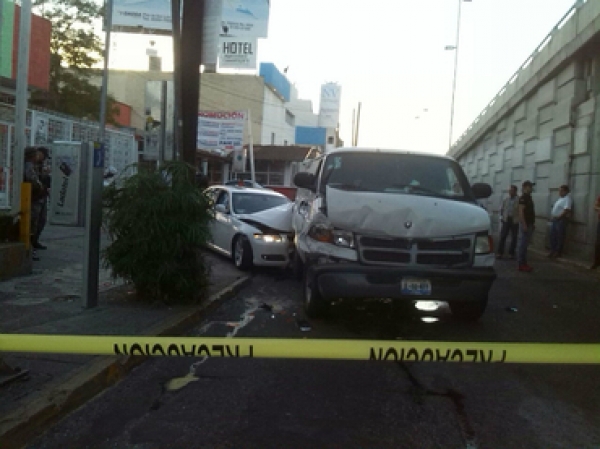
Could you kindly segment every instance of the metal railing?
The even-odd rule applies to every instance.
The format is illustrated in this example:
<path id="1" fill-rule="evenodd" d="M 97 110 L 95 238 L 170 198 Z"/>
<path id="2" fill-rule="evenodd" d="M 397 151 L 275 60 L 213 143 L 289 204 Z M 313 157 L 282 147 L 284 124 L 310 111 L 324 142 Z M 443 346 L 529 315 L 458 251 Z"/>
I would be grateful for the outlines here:
<path id="1" fill-rule="evenodd" d="M 451 153 L 468 135 L 485 115 L 506 91 L 511 84 L 516 81 L 520 74 L 533 62 L 535 58 L 552 39 L 560 28 L 571 19 L 575 14 L 588 0 L 576 0 L 575 2 L 546 36 L 535 49 L 519 67 L 488 104 L 478 115 L 467 129 L 456 139 L 455 143 L 450 147 Z"/>

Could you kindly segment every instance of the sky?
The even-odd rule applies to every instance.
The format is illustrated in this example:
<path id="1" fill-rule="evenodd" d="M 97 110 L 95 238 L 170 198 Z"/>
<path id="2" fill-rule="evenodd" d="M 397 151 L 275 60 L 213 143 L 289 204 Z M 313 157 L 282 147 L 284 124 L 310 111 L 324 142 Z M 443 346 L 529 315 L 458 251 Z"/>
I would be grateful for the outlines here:
<path id="1" fill-rule="evenodd" d="M 351 143 L 353 109 L 362 104 L 358 144 L 362 146 L 403 149 L 446 154 L 449 141 L 452 87 L 455 57 L 454 50 L 445 50 L 446 45 L 456 45 L 458 0 L 271 0 L 269 37 L 258 42 L 258 62 L 272 62 L 281 70 L 288 66 L 288 79 L 297 87 L 300 97 L 313 100 L 313 111 L 318 112 L 320 85 L 326 82 L 337 82 L 342 86 L 340 124 L 340 134 L 346 145 Z M 453 141 L 460 136 L 573 4 L 575 0 L 462 0 L 454 114 Z M 114 33 L 112 38 L 110 68 L 146 70 L 147 64 L 146 50 L 153 39 L 167 71 L 171 69 L 171 38 Z"/>

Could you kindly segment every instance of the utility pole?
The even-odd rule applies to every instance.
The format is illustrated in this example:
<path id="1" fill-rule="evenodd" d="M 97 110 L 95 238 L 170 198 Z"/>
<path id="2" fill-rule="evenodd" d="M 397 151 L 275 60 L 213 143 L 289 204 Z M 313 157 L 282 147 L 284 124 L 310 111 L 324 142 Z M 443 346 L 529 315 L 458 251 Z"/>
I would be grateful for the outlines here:
<path id="1" fill-rule="evenodd" d="M 454 46 L 447 46 L 446 49 L 455 51 L 454 69 L 453 80 L 452 92 L 451 107 L 450 126 L 449 135 L 449 141 L 448 150 L 450 150 L 452 146 L 454 111 L 455 95 L 457 75 L 458 58 L 459 48 L 460 31 L 461 17 L 461 6 L 463 1 L 467 2 L 471 2 L 473 0 L 458 0 L 458 12 L 457 17 L 456 38 Z"/>
<path id="2" fill-rule="evenodd" d="M 200 91 L 200 78 L 201 52 L 203 37 L 205 0 L 185 0 L 183 4 L 183 15 L 181 35 L 181 58 L 180 62 L 181 72 L 181 110 L 182 128 L 181 151 L 183 161 L 195 167 L 196 161 L 198 118 Z"/>
<path id="3" fill-rule="evenodd" d="M 358 105 L 357 115 L 356 124 L 355 135 L 354 137 L 355 141 L 354 145 L 357 146 L 358 146 L 358 141 L 360 122 L 361 102 L 359 102 Z"/>
<path id="4" fill-rule="evenodd" d="M 22 0 L 21 4 L 19 34 L 17 69 L 15 116 L 15 146 L 13 159 L 14 163 L 12 170 L 13 174 L 12 179 L 12 213 L 17 215 L 21 210 L 21 184 L 23 179 L 24 165 L 24 150 L 27 145 L 26 126 L 26 122 L 28 99 L 28 74 L 30 42 L 31 20 L 32 0 Z"/>
<path id="5" fill-rule="evenodd" d="M 182 123 L 181 119 L 182 115 L 181 110 L 181 0 L 171 0 L 173 52 L 174 69 L 173 70 L 174 115 L 173 119 L 174 123 L 173 130 L 173 151 L 172 160 L 179 160 L 181 155 Z"/>
<path id="6" fill-rule="evenodd" d="M 106 120 L 107 104 L 108 69 L 110 50 L 110 43 L 112 23 L 112 10 L 113 0 L 107 0 L 105 21 L 106 27 L 105 37 L 104 60 L 101 93 L 99 133 L 98 140 L 92 151 L 84 145 L 91 159 L 88 163 L 88 178 L 86 209 L 83 270 L 83 308 L 95 308 L 98 304 L 99 273 L 100 265 L 100 247 L 102 216 L 102 196 L 105 148 L 104 147 Z"/>

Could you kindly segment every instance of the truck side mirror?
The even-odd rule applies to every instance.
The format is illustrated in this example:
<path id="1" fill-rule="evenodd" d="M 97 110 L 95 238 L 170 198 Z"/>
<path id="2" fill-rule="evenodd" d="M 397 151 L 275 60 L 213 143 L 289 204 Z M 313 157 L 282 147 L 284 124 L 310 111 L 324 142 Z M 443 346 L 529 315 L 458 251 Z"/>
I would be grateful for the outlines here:
<path id="1" fill-rule="evenodd" d="M 294 177 L 294 183 L 297 187 L 307 189 L 312 191 L 316 191 L 316 178 L 314 174 L 306 172 L 298 172 Z"/>
<path id="2" fill-rule="evenodd" d="M 476 183 L 471 186 L 471 188 L 473 193 L 476 199 L 483 199 L 488 198 L 492 195 L 493 191 L 490 185 L 485 183 Z"/>

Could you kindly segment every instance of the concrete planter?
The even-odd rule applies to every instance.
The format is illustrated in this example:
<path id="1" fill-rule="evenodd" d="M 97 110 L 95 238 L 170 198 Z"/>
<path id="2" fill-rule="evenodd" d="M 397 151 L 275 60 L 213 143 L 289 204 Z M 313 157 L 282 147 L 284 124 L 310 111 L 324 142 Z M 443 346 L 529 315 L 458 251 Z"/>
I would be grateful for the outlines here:
<path id="1" fill-rule="evenodd" d="M 0 243 L 0 282 L 14 277 L 28 275 L 32 273 L 32 264 L 31 253 L 25 249 L 25 244 L 18 242 L 11 242 L 7 243 Z"/>

